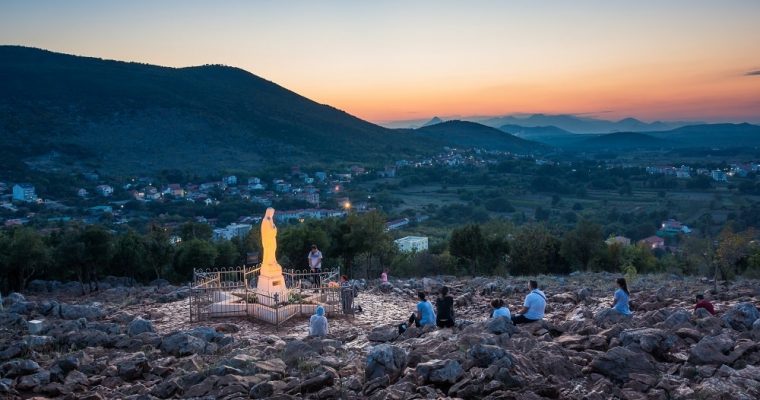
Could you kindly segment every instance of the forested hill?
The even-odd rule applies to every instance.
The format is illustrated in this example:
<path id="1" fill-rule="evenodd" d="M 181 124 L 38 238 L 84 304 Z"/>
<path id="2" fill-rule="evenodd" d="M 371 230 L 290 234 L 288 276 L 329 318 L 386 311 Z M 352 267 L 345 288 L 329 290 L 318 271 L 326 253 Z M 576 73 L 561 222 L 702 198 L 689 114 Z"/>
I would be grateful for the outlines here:
<path id="1" fill-rule="evenodd" d="M 452 120 L 422 127 L 414 130 L 414 134 L 427 140 L 444 142 L 453 146 L 468 147 L 475 147 L 526 154 L 547 149 L 546 145 L 521 138 L 495 128 L 468 121 Z"/>
<path id="2" fill-rule="evenodd" d="M 201 171 L 234 167 L 253 167 L 269 161 L 351 161 L 414 154 L 426 150 L 406 132 L 390 130 L 362 120 L 332 107 L 315 102 L 241 69 L 216 65 L 182 68 L 172 68 L 75 56 L 16 46 L 0 46 L 0 137 L 5 151 L 12 147 L 25 154 L 54 150 L 76 153 L 80 157 L 90 159 L 104 171 L 146 172 L 172 168 Z"/>

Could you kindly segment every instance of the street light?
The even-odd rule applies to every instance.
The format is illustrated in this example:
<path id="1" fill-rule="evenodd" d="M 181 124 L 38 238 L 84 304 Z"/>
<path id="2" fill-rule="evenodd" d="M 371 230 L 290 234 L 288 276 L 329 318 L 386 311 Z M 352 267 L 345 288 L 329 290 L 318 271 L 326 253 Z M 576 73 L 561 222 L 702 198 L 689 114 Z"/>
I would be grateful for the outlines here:
<path id="1" fill-rule="evenodd" d="M 351 203 L 349 201 L 345 201 L 343 205 L 343 206 L 347 211 L 350 210 L 351 206 Z"/>

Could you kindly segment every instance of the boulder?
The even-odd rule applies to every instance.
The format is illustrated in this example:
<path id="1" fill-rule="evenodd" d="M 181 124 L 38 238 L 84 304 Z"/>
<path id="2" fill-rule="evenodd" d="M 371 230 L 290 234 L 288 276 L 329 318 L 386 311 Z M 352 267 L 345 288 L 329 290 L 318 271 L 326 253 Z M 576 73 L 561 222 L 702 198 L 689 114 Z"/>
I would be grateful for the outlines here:
<path id="1" fill-rule="evenodd" d="M 367 336 L 367 340 L 374 342 L 390 342 L 394 340 L 399 336 L 398 327 L 391 325 L 385 325 L 374 328 Z"/>
<path id="2" fill-rule="evenodd" d="M 505 334 L 510 336 L 520 330 L 512 323 L 510 319 L 502 317 L 488 319 L 486 323 L 486 330 L 491 333 L 498 335 Z"/>
<path id="3" fill-rule="evenodd" d="M 319 354 L 310 345 L 301 340 L 293 340 L 286 344 L 282 353 L 282 360 L 285 362 L 287 366 L 292 367 L 296 366 L 300 360 Z"/>
<path id="4" fill-rule="evenodd" d="M 72 355 L 67 355 L 69 356 L 64 356 L 56 360 L 54 365 L 55 365 L 65 374 L 71 371 L 79 368 L 80 362 L 78 358 Z"/>
<path id="5" fill-rule="evenodd" d="M 319 391 L 319 390 L 333 385 L 335 379 L 335 375 L 328 373 L 322 373 L 315 376 L 308 378 L 301 382 L 299 389 L 299 393 L 311 393 Z"/>
<path id="6" fill-rule="evenodd" d="M 605 353 L 599 355 L 592 360 L 590 364 L 591 370 L 607 377 L 616 382 L 621 383 L 628 381 L 630 374 L 636 374 L 653 375 L 658 372 L 655 364 L 646 356 L 639 352 L 634 351 L 624 347 L 614 347 Z"/>
<path id="7" fill-rule="evenodd" d="M 593 295 L 593 291 L 591 288 L 585 287 L 583 288 L 582 288 L 576 292 L 576 297 L 579 302 L 583 302 L 590 299 Z"/>
<path id="8" fill-rule="evenodd" d="M 153 327 L 151 321 L 143 319 L 138 317 L 134 319 L 128 324 L 127 329 L 127 334 L 130 336 L 135 336 L 145 332 L 155 332 Z"/>
<path id="9" fill-rule="evenodd" d="M 23 303 L 27 301 L 25 297 L 21 293 L 13 292 L 2 298 L 2 302 L 5 307 L 9 307 L 17 303 Z"/>
<path id="10" fill-rule="evenodd" d="M 467 353 L 467 357 L 475 366 L 483 368 L 487 367 L 495 362 L 504 358 L 510 359 L 509 354 L 502 348 L 494 345 L 476 344 L 469 349 Z"/>
<path id="11" fill-rule="evenodd" d="M 90 305 L 73 305 L 64 303 L 60 305 L 60 315 L 62 319 L 76 320 L 82 318 L 89 320 L 93 320 L 101 318 L 105 315 L 105 313 L 99 303 L 94 303 Z"/>
<path id="12" fill-rule="evenodd" d="M 624 315 L 620 313 L 616 310 L 611 308 L 608 308 L 601 311 L 594 316 L 594 321 L 597 326 L 604 327 L 608 327 L 612 325 L 632 320 L 630 315 Z"/>
<path id="13" fill-rule="evenodd" d="M 255 362 L 253 366 L 255 372 L 258 373 L 268 374 L 270 376 L 276 379 L 283 379 L 286 375 L 286 369 L 287 367 L 284 361 L 278 358 L 271 359 L 260 361 Z"/>
<path id="14" fill-rule="evenodd" d="M 26 375 L 19 378 L 15 386 L 16 389 L 23 391 L 31 390 L 46 385 L 50 382 L 50 372 L 43 370 L 30 375 Z"/>
<path id="15" fill-rule="evenodd" d="M 673 329 L 685 325 L 690 324 L 692 313 L 688 311 L 683 309 L 679 309 L 674 312 L 663 321 L 660 325 L 667 329 Z"/>
<path id="16" fill-rule="evenodd" d="M 694 311 L 694 313 L 695 317 L 699 319 L 708 318 L 712 318 L 713 316 L 709 311 L 703 308 L 699 308 Z"/>
<path id="17" fill-rule="evenodd" d="M 29 335 L 24 338 L 30 349 L 37 351 L 51 349 L 55 342 L 55 340 L 53 337 L 47 336 Z"/>
<path id="18" fill-rule="evenodd" d="M 384 282 L 379 285 L 379 289 L 382 293 L 386 293 L 387 294 L 392 292 L 394 288 L 394 287 L 391 283 L 387 282 Z"/>
<path id="19" fill-rule="evenodd" d="M 0 361 L 5 360 L 12 359 L 24 355 L 29 349 L 28 344 L 24 341 L 14 341 L 9 345 L 5 348 L 0 351 Z"/>
<path id="20" fill-rule="evenodd" d="M 203 354 L 206 350 L 207 342 L 202 339 L 186 333 L 178 332 L 163 338 L 160 347 L 161 350 L 169 354 L 180 357 L 196 354 Z"/>
<path id="21" fill-rule="evenodd" d="M 736 305 L 729 309 L 722 317 L 724 324 L 729 327 L 739 331 L 746 331 L 751 330 L 754 322 L 760 318 L 760 312 L 752 303 L 744 302 Z"/>
<path id="22" fill-rule="evenodd" d="M 165 399 L 173 397 L 175 393 L 180 392 L 181 388 L 175 379 L 165 380 L 152 388 L 150 394 L 161 399 Z"/>
<path id="23" fill-rule="evenodd" d="M 423 385 L 428 384 L 451 386 L 464 376 L 464 370 L 458 361 L 449 359 L 450 360 L 434 360 L 418 364 L 415 369 L 419 384 Z"/>
<path id="24" fill-rule="evenodd" d="M 665 330 L 652 328 L 638 328 L 625 330 L 619 334 L 619 339 L 622 345 L 630 348 L 637 347 L 644 351 L 653 355 L 658 358 L 662 358 L 676 343 L 678 339 L 675 335 Z"/>
<path id="25" fill-rule="evenodd" d="M 726 333 L 715 336 L 707 336 L 703 338 L 695 345 L 691 348 L 688 361 L 693 364 L 711 364 L 718 365 L 732 362 L 734 358 L 729 355 L 736 342 Z"/>
<path id="26" fill-rule="evenodd" d="M 400 347 L 387 344 L 382 344 L 372 348 L 369 352 L 365 364 L 365 377 L 367 381 L 387 376 L 389 382 L 393 383 L 398 379 L 406 366 L 407 362 L 407 353 Z"/>
<path id="27" fill-rule="evenodd" d="M 19 314 L 26 315 L 30 314 L 36 309 L 37 305 L 35 302 L 23 301 L 18 301 L 13 303 L 6 308 L 9 313 L 14 313 Z"/>
<path id="28" fill-rule="evenodd" d="M 142 352 L 138 352 L 122 359 L 116 364 L 118 376 L 126 381 L 130 381 L 141 378 L 146 373 L 150 371 L 151 367 L 144 353 Z"/>
<path id="29" fill-rule="evenodd" d="M 0 376 L 7 378 L 12 378 L 20 376 L 29 375 L 40 371 L 41 369 L 38 363 L 34 361 L 26 359 L 27 360 L 15 360 L 6 362 L 0 365 Z"/>
<path id="30" fill-rule="evenodd" d="M 274 393 L 274 387 L 272 383 L 268 382 L 263 382 L 255 385 L 251 388 L 249 393 L 249 397 L 253 399 L 266 399 L 271 397 Z"/>

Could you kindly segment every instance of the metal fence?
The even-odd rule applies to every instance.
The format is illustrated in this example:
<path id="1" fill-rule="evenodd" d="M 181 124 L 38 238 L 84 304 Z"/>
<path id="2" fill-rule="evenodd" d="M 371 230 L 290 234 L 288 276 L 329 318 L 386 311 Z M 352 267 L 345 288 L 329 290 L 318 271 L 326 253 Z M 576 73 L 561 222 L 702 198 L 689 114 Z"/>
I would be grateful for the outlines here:
<path id="1" fill-rule="evenodd" d="M 217 317 L 252 317 L 266 321 L 277 326 L 297 315 L 312 314 L 318 305 L 322 305 L 329 316 L 342 313 L 338 270 L 336 269 L 315 273 L 308 271 L 284 270 L 283 274 L 288 294 L 286 299 L 280 299 L 276 294 L 272 296 L 268 293 L 257 293 L 256 288 L 261 268 L 257 265 L 253 267 L 243 267 L 212 269 L 195 269 L 189 304 L 191 321 L 199 321 Z"/>

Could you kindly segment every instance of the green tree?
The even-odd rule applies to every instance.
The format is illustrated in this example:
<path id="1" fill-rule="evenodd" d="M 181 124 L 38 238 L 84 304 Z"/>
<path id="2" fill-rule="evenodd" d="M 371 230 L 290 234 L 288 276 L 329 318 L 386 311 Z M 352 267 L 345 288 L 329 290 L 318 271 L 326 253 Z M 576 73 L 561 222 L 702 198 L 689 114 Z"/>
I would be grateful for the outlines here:
<path id="1" fill-rule="evenodd" d="M 283 230 L 278 236 L 278 251 L 281 263 L 288 267 L 296 269 L 308 269 L 307 257 L 312 245 L 316 244 L 325 257 L 325 252 L 329 247 L 330 243 L 330 239 L 327 233 L 320 224 L 315 221 L 308 221 L 308 222 L 290 226 Z"/>
<path id="2" fill-rule="evenodd" d="M 750 243 L 754 235 L 754 231 L 750 230 L 736 233 L 729 227 L 725 227 L 719 236 L 718 241 L 718 246 L 715 253 L 716 259 L 716 280 L 718 272 L 723 280 L 731 279 L 739 274 L 739 263 L 744 259 L 750 255 Z"/>
<path id="3" fill-rule="evenodd" d="M 183 241 L 189 241 L 193 239 L 198 239 L 207 241 L 211 240 L 213 231 L 210 225 L 202 223 L 192 222 L 188 222 L 183 224 L 181 228 L 180 235 Z"/>
<path id="4" fill-rule="evenodd" d="M 572 268 L 579 270 L 586 270 L 594 257 L 598 256 L 605 246 L 600 225 L 593 223 L 590 220 L 582 219 L 573 230 L 566 232 L 563 236 L 560 251 L 560 255 L 569 263 Z"/>
<path id="5" fill-rule="evenodd" d="M 152 224 L 144 239 L 146 247 L 146 253 L 145 258 L 146 262 L 150 267 L 155 275 L 156 279 L 161 279 L 169 265 L 171 264 L 175 249 L 170 242 L 168 233 L 162 228 Z"/>
<path id="6" fill-rule="evenodd" d="M 38 233 L 30 228 L 16 228 L 13 232 L 11 237 L 2 239 L 5 254 L 2 258 L 3 275 L 7 280 L 8 288 L 13 291 L 18 291 L 23 289 L 31 277 L 40 272 L 47 266 L 50 260 L 49 250 Z"/>
<path id="7" fill-rule="evenodd" d="M 479 225 L 472 224 L 453 230 L 449 242 L 449 248 L 451 255 L 457 258 L 466 268 L 469 274 L 473 275 L 478 271 L 481 260 L 486 256 L 487 246 Z"/>
<path id="8" fill-rule="evenodd" d="M 143 280 L 151 275 L 152 271 L 146 261 L 147 252 L 146 249 L 146 243 L 142 237 L 131 229 L 115 238 L 114 249 L 110 264 L 110 273 L 119 276 L 127 276 L 137 280 Z"/>
<path id="9" fill-rule="evenodd" d="M 89 291 L 98 290 L 98 271 L 109 264 L 112 251 L 112 235 L 100 225 L 89 225 L 79 234 L 79 239 L 84 246 L 84 249 L 82 262 L 77 270 L 77 275 L 78 279 L 82 285 L 82 291 L 85 295 L 84 282 L 88 281 Z"/>
<path id="10" fill-rule="evenodd" d="M 559 254 L 560 242 L 558 238 L 549 232 L 547 228 L 541 224 L 530 224 L 522 227 L 517 233 L 511 243 L 510 254 L 510 263 L 509 272 L 514 275 L 520 275 L 537 274 L 549 272 L 556 273 L 561 273 L 566 272 L 566 266 L 561 262 Z"/>
<path id="11" fill-rule="evenodd" d="M 231 241 L 227 240 L 223 240 L 215 243 L 215 246 L 217 254 L 215 262 L 215 267 L 222 267 L 226 268 L 238 266 L 240 265 L 242 261 L 239 257 L 239 253 L 235 245 Z"/>
<path id="12" fill-rule="evenodd" d="M 211 243 L 198 239 L 192 239 L 187 242 L 183 241 L 175 257 L 175 265 L 174 269 L 178 279 L 191 279 L 195 268 L 209 268 L 214 267 L 217 255 L 217 250 Z"/>

